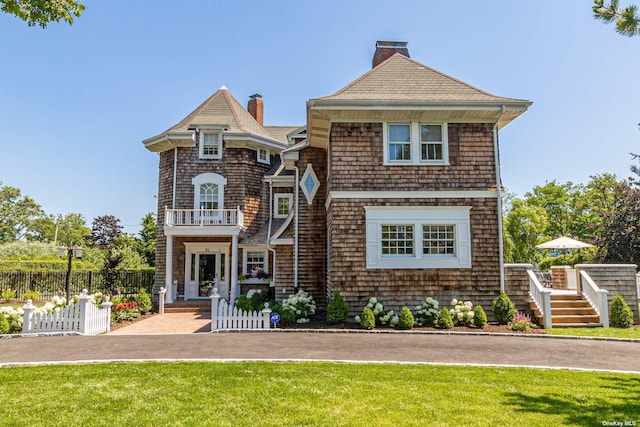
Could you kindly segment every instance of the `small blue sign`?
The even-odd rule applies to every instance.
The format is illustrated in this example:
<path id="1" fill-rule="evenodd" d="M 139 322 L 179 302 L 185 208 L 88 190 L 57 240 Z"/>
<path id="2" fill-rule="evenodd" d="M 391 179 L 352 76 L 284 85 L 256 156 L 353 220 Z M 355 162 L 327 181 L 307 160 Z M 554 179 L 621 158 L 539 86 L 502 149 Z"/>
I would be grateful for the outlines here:
<path id="1" fill-rule="evenodd" d="M 279 313 L 275 312 L 274 312 L 270 314 L 270 322 L 275 324 L 279 323 L 280 319 L 280 317 Z"/>

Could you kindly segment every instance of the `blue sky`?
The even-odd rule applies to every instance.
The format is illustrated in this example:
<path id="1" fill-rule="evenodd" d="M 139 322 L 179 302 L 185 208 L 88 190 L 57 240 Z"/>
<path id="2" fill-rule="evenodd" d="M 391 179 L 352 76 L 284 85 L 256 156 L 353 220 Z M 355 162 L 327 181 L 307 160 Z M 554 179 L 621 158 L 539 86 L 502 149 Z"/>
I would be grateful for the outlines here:
<path id="1" fill-rule="evenodd" d="M 172 127 L 223 84 L 244 105 L 252 93 L 261 93 L 265 103 L 265 125 L 303 125 L 306 100 L 331 94 L 370 69 L 376 40 L 408 40 L 411 58 L 496 95 L 527 99 L 535 102 L 528 111 L 500 132 L 503 185 L 519 195 L 552 179 L 586 183 L 591 175 L 609 172 L 623 178 L 629 176 L 630 151 L 640 152 L 640 83 L 640 38 L 630 39 L 616 34 L 613 28 L 592 19 L 590 0 L 562 0 L 515 1 L 511 0 L 386 1 L 370 0 L 284 1 L 126 0 L 86 0 L 87 11 L 72 25 L 52 23 L 46 30 L 31 27 L 9 15 L 0 15 L 0 180 L 34 198 L 48 214 L 82 212 L 89 225 L 95 216 L 114 214 L 129 232 L 137 232 L 142 216 L 156 209 L 158 155 L 145 150 L 141 141 Z"/>

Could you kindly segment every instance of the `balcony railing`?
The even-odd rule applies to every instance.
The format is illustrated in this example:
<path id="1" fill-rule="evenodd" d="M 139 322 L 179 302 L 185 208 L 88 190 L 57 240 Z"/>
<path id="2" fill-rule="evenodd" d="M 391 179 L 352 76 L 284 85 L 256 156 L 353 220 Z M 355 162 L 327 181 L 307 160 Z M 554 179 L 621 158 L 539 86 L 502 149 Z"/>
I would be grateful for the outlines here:
<path id="1" fill-rule="evenodd" d="M 165 209 L 165 226 L 236 226 L 243 227 L 244 219 L 244 213 L 238 208 L 236 209 Z"/>

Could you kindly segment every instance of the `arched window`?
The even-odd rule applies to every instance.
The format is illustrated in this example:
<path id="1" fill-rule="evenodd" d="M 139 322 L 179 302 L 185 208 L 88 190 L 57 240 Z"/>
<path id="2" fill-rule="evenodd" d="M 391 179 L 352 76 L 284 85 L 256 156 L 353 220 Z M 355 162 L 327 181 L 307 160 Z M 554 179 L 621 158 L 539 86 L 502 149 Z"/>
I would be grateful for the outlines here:
<path id="1" fill-rule="evenodd" d="M 218 174 L 212 173 L 204 173 L 193 178 L 192 183 L 194 186 L 194 209 L 224 209 L 224 187 L 226 184 L 226 178 Z"/>

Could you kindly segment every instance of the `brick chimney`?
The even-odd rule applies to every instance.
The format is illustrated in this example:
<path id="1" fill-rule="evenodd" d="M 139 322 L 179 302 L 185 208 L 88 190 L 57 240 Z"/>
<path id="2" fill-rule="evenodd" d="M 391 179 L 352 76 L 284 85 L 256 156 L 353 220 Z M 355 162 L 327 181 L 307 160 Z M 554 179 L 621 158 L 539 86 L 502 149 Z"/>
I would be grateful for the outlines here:
<path id="1" fill-rule="evenodd" d="M 263 125 L 263 102 L 261 94 L 255 94 L 250 96 L 248 103 L 247 109 L 249 113 L 253 116 L 260 125 Z"/>
<path id="2" fill-rule="evenodd" d="M 396 53 L 400 53 L 408 58 L 410 58 L 407 46 L 409 42 L 391 41 L 376 41 L 376 50 L 373 59 L 372 64 L 372 68 L 374 68 L 381 63 Z"/>

